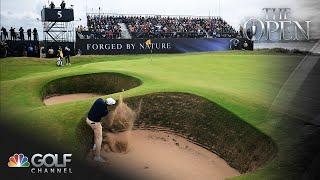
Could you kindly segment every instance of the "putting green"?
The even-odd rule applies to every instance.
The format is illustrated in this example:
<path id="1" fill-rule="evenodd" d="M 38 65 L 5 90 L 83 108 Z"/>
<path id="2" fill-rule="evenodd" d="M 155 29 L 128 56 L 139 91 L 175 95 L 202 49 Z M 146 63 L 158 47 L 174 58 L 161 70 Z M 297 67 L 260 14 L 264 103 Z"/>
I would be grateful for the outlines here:
<path id="1" fill-rule="evenodd" d="M 281 131 L 282 127 L 278 127 L 277 123 L 264 118 L 273 100 L 283 83 L 302 58 L 298 56 L 274 55 L 258 55 L 253 52 L 228 52 L 226 53 L 207 53 L 174 55 L 154 55 L 151 62 L 149 55 L 126 56 L 85 56 L 72 58 L 72 66 L 57 68 L 54 61 L 29 58 L 8 58 L 1 60 L 1 117 L 10 114 L 15 114 L 17 121 L 12 123 L 16 123 L 30 134 L 48 134 L 43 138 L 51 138 L 53 143 L 64 145 L 77 143 L 75 136 L 75 127 L 90 107 L 93 99 L 83 100 L 46 107 L 42 101 L 42 89 L 48 82 L 64 77 L 85 74 L 105 72 L 115 72 L 125 74 L 142 80 L 142 85 L 124 92 L 125 97 L 139 96 L 156 92 L 184 92 L 194 94 L 205 98 L 225 108 L 273 139 L 277 145 L 279 150 L 285 149 L 288 144 L 279 140 L 276 135 L 275 131 Z M 259 170 L 237 177 L 241 179 L 258 178 L 267 179 L 280 177 L 279 164 L 279 157 L 275 159 Z M 120 93 L 114 93 L 113 97 L 117 98 Z M 76 152 L 76 149 L 71 147 L 71 151 Z"/>

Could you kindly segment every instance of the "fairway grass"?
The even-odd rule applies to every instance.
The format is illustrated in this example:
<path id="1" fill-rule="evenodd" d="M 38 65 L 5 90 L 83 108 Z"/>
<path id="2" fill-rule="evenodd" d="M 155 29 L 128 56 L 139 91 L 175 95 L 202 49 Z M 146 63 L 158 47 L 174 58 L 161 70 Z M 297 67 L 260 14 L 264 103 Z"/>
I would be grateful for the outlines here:
<path id="1" fill-rule="evenodd" d="M 194 94 L 205 98 L 225 108 L 273 139 L 278 147 L 279 151 L 286 149 L 287 143 L 279 140 L 276 135 L 275 131 L 281 131 L 282 127 L 275 127 L 277 123 L 267 119 L 265 117 L 272 102 L 284 82 L 302 58 L 301 56 L 271 55 L 260 55 L 250 52 L 221 52 L 219 53 L 200 53 L 188 54 L 154 55 L 150 61 L 150 55 L 122 56 L 84 56 L 72 58 L 72 65 L 59 68 L 55 66 L 55 60 L 28 58 L 11 58 L 1 59 L 1 117 L 14 114 L 17 120 L 10 123 L 16 123 L 31 134 L 46 134 L 45 138 L 51 138 L 53 143 L 64 145 L 77 143 L 75 137 L 75 127 L 88 110 L 94 98 L 50 106 L 45 106 L 42 101 L 42 89 L 49 82 L 59 78 L 83 74 L 106 72 L 113 72 L 125 74 L 142 80 L 142 85 L 124 92 L 123 97 L 132 97 L 157 92 L 184 92 Z M 236 178 L 243 179 L 261 178 L 261 179 L 280 178 L 279 163 L 279 157 L 275 159 L 259 170 L 245 174 Z M 113 97 L 118 98 L 119 93 L 114 93 Z M 71 148 L 76 153 L 76 149 Z"/>

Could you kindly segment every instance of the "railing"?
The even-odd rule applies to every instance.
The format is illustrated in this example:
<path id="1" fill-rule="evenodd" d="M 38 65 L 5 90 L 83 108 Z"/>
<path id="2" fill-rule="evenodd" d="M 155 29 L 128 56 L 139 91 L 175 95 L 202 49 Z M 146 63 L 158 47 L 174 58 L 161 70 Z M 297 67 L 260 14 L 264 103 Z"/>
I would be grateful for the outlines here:
<path id="1" fill-rule="evenodd" d="M 15 36 L 16 38 L 14 39 L 11 35 L 9 31 L 8 33 L 8 37 L 7 35 L 6 40 L 2 31 L 0 34 L 0 39 L 1 41 L 8 40 L 22 40 L 21 35 L 20 37 L 20 32 L 16 32 L 16 36 Z M 33 33 L 32 32 L 30 37 L 29 38 L 27 32 L 22 33 L 24 34 L 24 40 L 35 40 Z M 39 35 L 37 35 L 37 40 L 39 40 L 39 36 L 38 38 Z"/>
<path id="2" fill-rule="evenodd" d="M 183 32 L 165 33 L 163 32 L 150 34 L 141 32 L 131 32 L 132 37 L 135 38 L 206 38 L 207 36 L 208 35 L 204 32 L 199 32 L 201 33 L 195 32 Z"/>
<path id="3" fill-rule="evenodd" d="M 110 35 L 107 33 L 97 32 L 84 31 L 80 32 L 77 32 L 77 37 L 79 37 L 81 39 L 104 39 L 102 38 L 109 39 L 117 39 L 121 37 L 121 33 L 119 33 L 115 32 Z"/>
<path id="4" fill-rule="evenodd" d="M 209 19 L 220 18 L 220 16 L 204 16 L 186 15 L 166 15 L 148 14 L 129 14 L 111 13 L 88 13 L 87 11 L 86 15 L 92 16 L 96 15 L 101 16 L 108 16 L 125 17 L 123 16 L 130 17 L 163 17 L 180 18 L 189 18 L 194 19 L 198 18 Z"/>

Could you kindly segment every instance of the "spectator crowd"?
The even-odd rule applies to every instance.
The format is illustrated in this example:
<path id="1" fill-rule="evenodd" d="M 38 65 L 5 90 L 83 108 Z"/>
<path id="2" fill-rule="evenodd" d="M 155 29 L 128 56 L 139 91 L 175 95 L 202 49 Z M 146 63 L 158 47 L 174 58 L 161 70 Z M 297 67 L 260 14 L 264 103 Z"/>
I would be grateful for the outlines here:
<path id="1" fill-rule="evenodd" d="M 216 38 L 223 37 L 237 37 L 241 34 L 220 17 L 175 17 L 153 16 L 116 16 L 94 15 L 87 15 L 87 28 L 79 26 L 76 31 L 83 35 L 87 38 L 110 38 L 108 39 L 120 38 L 122 30 L 119 24 L 123 22 L 126 26 L 132 38 L 207 38 L 212 37 Z"/>
<path id="2" fill-rule="evenodd" d="M 89 36 L 89 38 L 102 38 L 113 39 L 120 38 L 121 36 L 121 28 L 117 19 L 111 16 L 99 16 L 97 15 L 93 16 L 89 16 L 88 14 L 87 19 L 87 28 L 83 28 L 82 26 L 78 26 L 77 30 L 75 31 L 80 32 L 85 36 Z"/>
<path id="3" fill-rule="evenodd" d="M 26 40 L 31 41 L 32 39 L 32 35 L 34 41 L 38 41 L 38 32 L 36 28 L 35 27 L 32 31 L 31 27 L 30 29 L 27 29 L 26 33 L 23 27 L 20 27 L 17 33 L 16 28 L 11 27 L 8 32 L 5 27 L 2 27 L 1 30 L 1 40 L 10 40 L 14 41 L 19 40 L 24 41 Z M 25 37 L 26 34 L 27 40 Z M 10 39 L 9 37 L 10 34 Z"/>

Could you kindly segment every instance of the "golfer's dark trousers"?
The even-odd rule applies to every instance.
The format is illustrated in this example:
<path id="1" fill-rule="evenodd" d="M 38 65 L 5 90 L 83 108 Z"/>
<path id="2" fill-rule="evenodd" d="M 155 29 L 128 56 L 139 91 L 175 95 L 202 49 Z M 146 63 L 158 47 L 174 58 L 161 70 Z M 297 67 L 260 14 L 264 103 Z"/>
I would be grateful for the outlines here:
<path id="1" fill-rule="evenodd" d="M 65 59 L 66 59 L 66 63 L 70 63 L 70 56 L 66 56 Z"/>

